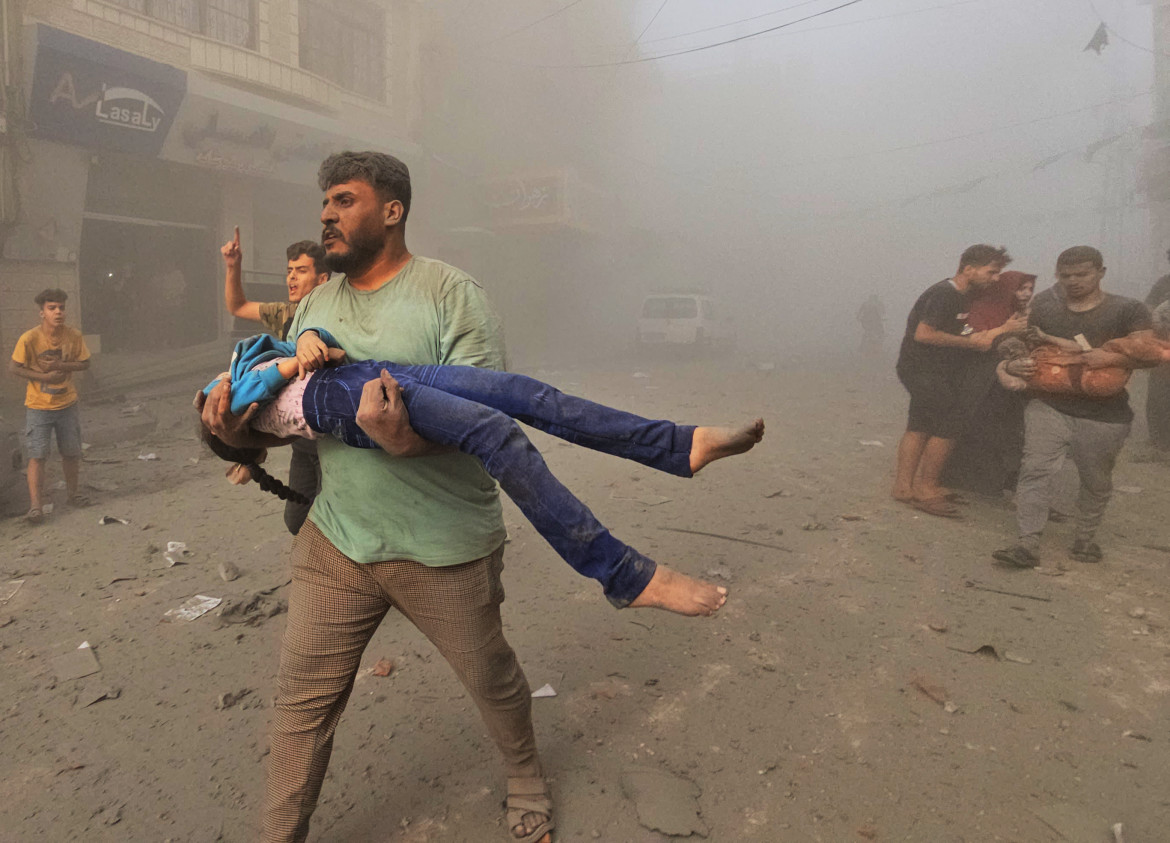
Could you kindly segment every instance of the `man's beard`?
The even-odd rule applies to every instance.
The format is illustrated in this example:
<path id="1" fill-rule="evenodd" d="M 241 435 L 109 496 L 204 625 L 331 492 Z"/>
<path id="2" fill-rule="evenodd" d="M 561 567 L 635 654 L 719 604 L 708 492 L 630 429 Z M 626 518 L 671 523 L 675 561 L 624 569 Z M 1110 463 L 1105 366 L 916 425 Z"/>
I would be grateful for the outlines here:
<path id="1" fill-rule="evenodd" d="M 384 242 L 382 238 L 355 233 L 352 238 L 347 239 L 346 243 L 349 247 L 347 253 L 340 253 L 327 251 L 324 261 L 326 268 L 333 272 L 344 274 L 348 276 L 359 272 L 372 264 L 378 254 L 381 250 Z"/>

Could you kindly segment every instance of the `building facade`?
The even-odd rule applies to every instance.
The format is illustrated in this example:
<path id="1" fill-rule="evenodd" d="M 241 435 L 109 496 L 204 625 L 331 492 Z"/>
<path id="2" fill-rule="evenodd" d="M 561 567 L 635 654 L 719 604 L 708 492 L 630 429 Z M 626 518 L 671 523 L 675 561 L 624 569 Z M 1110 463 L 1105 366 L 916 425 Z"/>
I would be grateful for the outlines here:
<path id="1" fill-rule="evenodd" d="M 223 308 L 220 245 L 240 226 L 248 296 L 262 301 L 284 298 L 285 245 L 319 236 L 316 166 L 331 152 L 351 148 L 387 150 L 413 165 L 420 159 L 419 14 L 414 2 L 375 0 L 0 0 L 4 95 L 0 124 L 0 343 L 8 347 L 36 320 L 31 297 L 43 287 L 63 287 L 70 295 L 70 324 L 80 325 L 95 351 L 114 352 L 183 347 L 218 339 L 233 328 Z"/>

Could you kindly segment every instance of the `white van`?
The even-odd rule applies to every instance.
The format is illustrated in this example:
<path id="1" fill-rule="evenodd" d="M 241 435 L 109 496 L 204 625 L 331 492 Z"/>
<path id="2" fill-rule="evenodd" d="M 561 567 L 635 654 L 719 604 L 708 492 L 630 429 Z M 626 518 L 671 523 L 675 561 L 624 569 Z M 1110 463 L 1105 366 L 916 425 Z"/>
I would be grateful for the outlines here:
<path id="1" fill-rule="evenodd" d="M 649 295 L 644 299 L 637 325 L 637 342 L 640 347 L 649 347 L 671 345 L 683 345 L 703 347 L 727 347 L 733 344 L 734 339 L 729 320 L 719 314 L 715 300 L 710 295 L 691 293 L 662 293 Z"/>

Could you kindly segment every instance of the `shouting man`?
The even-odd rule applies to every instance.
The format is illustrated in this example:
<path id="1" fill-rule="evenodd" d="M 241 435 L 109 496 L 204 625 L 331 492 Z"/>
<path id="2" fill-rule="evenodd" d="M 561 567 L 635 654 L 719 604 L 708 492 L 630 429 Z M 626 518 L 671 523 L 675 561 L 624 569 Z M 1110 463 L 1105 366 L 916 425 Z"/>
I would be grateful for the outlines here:
<path id="1" fill-rule="evenodd" d="M 258 303 L 247 300 L 242 285 L 242 252 L 239 230 L 236 226 L 233 239 L 220 248 L 225 264 L 225 303 L 228 310 L 235 317 L 260 323 L 279 339 L 285 340 L 299 304 L 311 290 L 329 280 L 330 273 L 325 264 L 325 252 L 320 244 L 306 239 L 292 244 L 286 249 L 288 301 Z M 292 443 L 288 486 L 310 500 L 319 492 L 321 482 L 320 467 L 315 440 L 299 439 Z M 284 521 L 290 533 L 297 535 L 307 516 L 311 504 L 290 500 L 285 505 Z M 251 476 L 238 465 L 229 469 L 228 476 L 236 483 L 246 483 Z"/>

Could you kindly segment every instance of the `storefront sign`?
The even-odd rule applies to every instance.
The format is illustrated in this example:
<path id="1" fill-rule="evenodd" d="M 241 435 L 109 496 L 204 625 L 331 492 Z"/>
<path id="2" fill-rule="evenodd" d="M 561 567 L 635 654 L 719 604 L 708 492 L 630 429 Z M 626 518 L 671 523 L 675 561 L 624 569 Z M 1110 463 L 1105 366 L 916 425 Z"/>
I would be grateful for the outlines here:
<path id="1" fill-rule="evenodd" d="M 563 172 L 526 177 L 512 177 L 489 181 L 486 185 L 486 199 L 490 212 L 492 222 L 498 225 L 510 225 L 567 222 L 568 211 L 565 198 L 566 178 Z"/>
<path id="2" fill-rule="evenodd" d="M 35 135 L 88 147 L 152 155 L 158 155 L 186 91 L 186 74 L 178 69 L 42 25 L 38 25 L 36 58 L 29 109 Z"/>

